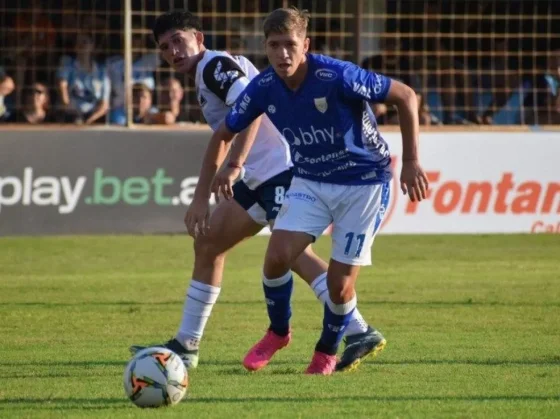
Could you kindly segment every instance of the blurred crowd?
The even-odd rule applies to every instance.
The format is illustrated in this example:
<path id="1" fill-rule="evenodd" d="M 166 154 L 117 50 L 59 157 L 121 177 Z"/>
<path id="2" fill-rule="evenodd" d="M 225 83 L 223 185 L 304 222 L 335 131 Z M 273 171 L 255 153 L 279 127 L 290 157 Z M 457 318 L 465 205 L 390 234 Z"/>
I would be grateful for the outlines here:
<path id="1" fill-rule="evenodd" d="M 405 82 L 414 88 L 419 98 L 419 117 L 422 124 L 560 124 L 560 49 L 558 31 L 560 24 L 560 2 L 548 1 L 421 1 L 365 0 L 383 6 L 383 32 L 375 34 L 375 54 L 362 52 L 361 65 Z M 2 13 L 0 72 L 0 122 L 11 123 L 126 124 L 123 39 L 123 15 L 121 2 L 88 0 L 20 0 L 17 8 L 7 8 Z M 157 13 L 153 2 L 133 1 L 133 8 L 144 12 L 133 14 L 132 53 L 133 57 L 132 86 L 133 122 L 139 124 L 175 124 L 185 122 L 203 122 L 196 101 L 193 82 L 183 75 L 173 73 L 161 60 L 150 33 L 151 24 Z M 239 2 L 186 0 L 180 2 L 202 17 L 206 46 L 212 49 L 224 49 L 245 55 L 262 69 L 267 65 L 262 44 L 261 25 L 266 13 L 284 4 L 280 0 L 243 0 Z M 353 17 L 338 18 L 345 12 L 339 2 L 329 1 L 301 0 L 288 3 L 319 13 L 311 22 L 312 49 L 341 59 L 356 60 L 355 23 Z M 374 105 L 374 111 L 381 124 L 397 124 L 399 118 L 395 110 L 384 105 Z M 225 20 L 219 11 L 232 12 Z M 329 7 L 329 14 L 323 13 L 322 7 Z"/>

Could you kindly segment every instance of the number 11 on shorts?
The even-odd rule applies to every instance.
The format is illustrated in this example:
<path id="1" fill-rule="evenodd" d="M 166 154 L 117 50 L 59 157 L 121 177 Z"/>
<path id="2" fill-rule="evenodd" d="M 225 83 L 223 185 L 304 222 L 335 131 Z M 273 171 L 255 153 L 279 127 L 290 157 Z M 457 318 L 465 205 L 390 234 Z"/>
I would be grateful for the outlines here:
<path id="1" fill-rule="evenodd" d="M 349 255 L 351 249 L 353 244 L 354 238 L 358 241 L 357 249 L 356 250 L 355 257 L 360 257 L 360 256 L 363 246 L 365 239 L 365 234 L 361 234 L 355 235 L 355 233 L 354 232 L 350 232 L 345 235 L 347 241 L 345 249 L 345 255 Z"/>

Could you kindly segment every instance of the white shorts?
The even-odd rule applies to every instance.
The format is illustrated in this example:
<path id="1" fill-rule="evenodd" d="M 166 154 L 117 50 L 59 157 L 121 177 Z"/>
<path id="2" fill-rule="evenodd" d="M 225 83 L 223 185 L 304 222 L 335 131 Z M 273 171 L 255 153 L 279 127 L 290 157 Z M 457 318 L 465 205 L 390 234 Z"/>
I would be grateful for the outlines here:
<path id="1" fill-rule="evenodd" d="M 351 265 L 371 265 L 371 249 L 375 235 L 379 229 L 389 202 L 390 194 L 390 183 L 375 185 L 340 185 L 313 181 L 295 177 L 287 194 L 274 226 L 274 230 L 283 230 L 309 233 L 317 239 L 332 222 L 332 259 Z"/>

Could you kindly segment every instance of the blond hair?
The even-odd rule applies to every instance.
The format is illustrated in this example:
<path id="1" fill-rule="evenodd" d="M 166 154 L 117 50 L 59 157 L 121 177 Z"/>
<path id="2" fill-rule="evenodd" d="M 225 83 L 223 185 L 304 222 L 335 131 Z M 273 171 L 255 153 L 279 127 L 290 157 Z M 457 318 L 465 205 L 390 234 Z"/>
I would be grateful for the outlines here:
<path id="1" fill-rule="evenodd" d="M 263 26 L 265 37 L 266 39 L 271 33 L 284 34 L 294 31 L 299 34 L 304 35 L 306 34 L 309 20 L 309 14 L 307 10 L 300 10 L 293 6 L 289 8 L 282 8 L 274 10 L 265 20 Z"/>

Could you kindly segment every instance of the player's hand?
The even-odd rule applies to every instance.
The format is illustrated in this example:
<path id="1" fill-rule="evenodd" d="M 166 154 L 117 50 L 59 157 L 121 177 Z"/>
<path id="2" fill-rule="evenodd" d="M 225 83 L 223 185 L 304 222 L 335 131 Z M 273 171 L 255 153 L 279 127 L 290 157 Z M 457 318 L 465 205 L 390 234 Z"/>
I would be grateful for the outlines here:
<path id="1" fill-rule="evenodd" d="M 234 195 L 233 190 L 233 185 L 240 175 L 242 169 L 238 167 L 231 167 L 227 166 L 216 175 L 212 184 L 211 190 L 215 195 L 217 200 L 219 200 L 220 193 L 226 200 L 232 199 Z"/>
<path id="2" fill-rule="evenodd" d="M 210 213 L 208 200 L 198 199 L 195 197 L 193 200 L 186 213 L 184 221 L 187 228 L 188 234 L 195 238 L 200 234 L 203 235 L 207 234 L 209 230 L 209 217 Z"/>
<path id="3" fill-rule="evenodd" d="M 403 194 L 408 194 L 410 199 L 412 202 L 421 201 L 422 199 L 426 199 L 429 185 L 427 177 L 423 170 L 417 161 L 403 161 L 403 165 L 400 180 Z"/>

